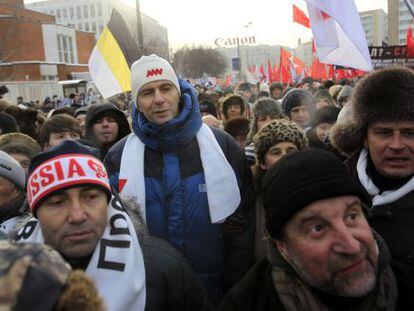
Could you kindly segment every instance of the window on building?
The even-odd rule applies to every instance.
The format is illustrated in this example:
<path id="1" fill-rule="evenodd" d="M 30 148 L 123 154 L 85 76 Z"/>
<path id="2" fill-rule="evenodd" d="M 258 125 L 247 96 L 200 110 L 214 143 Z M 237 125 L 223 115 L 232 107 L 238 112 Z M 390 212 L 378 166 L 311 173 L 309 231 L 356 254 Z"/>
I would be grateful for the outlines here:
<path id="1" fill-rule="evenodd" d="M 67 10 L 65 7 L 63 10 L 63 19 L 67 19 L 68 17 Z"/>
<path id="2" fill-rule="evenodd" d="M 103 31 L 103 24 L 101 21 L 99 24 L 99 33 L 102 33 Z"/>
<path id="3" fill-rule="evenodd" d="M 77 19 L 81 19 L 82 17 L 81 12 L 81 8 L 82 7 L 78 6 L 76 8 L 77 15 Z"/>
<path id="4" fill-rule="evenodd" d="M 90 31 L 89 24 L 90 23 L 85 23 L 85 31 Z"/>
<path id="5" fill-rule="evenodd" d="M 93 20 L 92 24 L 91 28 L 92 26 L 92 31 L 96 33 L 97 28 L 96 27 L 96 21 L 95 23 Z"/>
<path id="6" fill-rule="evenodd" d="M 69 50 L 68 48 L 69 55 L 69 59 L 70 63 L 74 64 L 74 55 L 73 42 L 72 37 L 69 36 L 68 38 L 68 42 Z"/>
<path id="7" fill-rule="evenodd" d="M 64 62 L 64 57 L 62 41 L 62 35 L 58 35 L 57 38 L 58 44 L 58 48 L 59 62 Z"/>
<path id="8" fill-rule="evenodd" d="M 100 18 L 102 15 L 102 3 L 98 2 L 97 5 L 97 14 Z"/>
<path id="9" fill-rule="evenodd" d="M 56 16 L 59 20 L 61 17 L 61 11 L 62 10 L 58 9 L 56 11 Z"/>
<path id="10" fill-rule="evenodd" d="M 54 15 L 55 14 L 54 10 L 50 10 L 49 15 Z"/>
<path id="11" fill-rule="evenodd" d="M 83 24 L 81 23 L 79 23 L 77 29 L 78 27 L 78 29 L 83 31 Z"/>
<path id="12" fill-rule="evenodd" d="M 68 45 L 67 38 L 66 36 L 62 36 L 62 44 L 64 60 L 65 63 L 69 63 L 69 56 Z"/>
<path id="13" fill-rule="evenodd" d="M 83 5 L 83 14 L 84 18 L 88 18 L 89 17 L 88 10 L 88 6 L 87 5 Z"/>
<path id="14" fill-rule="evenodd" d="M 90 13 L 91 17 L 95 17 L 95 6 L 96 5 L 92 4 L 90 6 Z"/>
<path id="15" fill-rule="evenodd" d="M 74 9 L 72 6 L 69 10 L 70 21 L 71 20 L 75 19 L 74 18 Z"/>

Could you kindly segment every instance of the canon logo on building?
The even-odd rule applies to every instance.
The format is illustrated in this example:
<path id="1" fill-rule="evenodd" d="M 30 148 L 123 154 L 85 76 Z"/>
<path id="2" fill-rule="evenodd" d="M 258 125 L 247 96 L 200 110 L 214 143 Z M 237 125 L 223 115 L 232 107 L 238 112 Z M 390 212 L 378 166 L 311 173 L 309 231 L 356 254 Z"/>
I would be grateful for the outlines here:
<path id="1" fill-rule="evenodd" d="M 214 42 L 217 47 L 232 47 L 240 45 L 245 45 L 254 44 L 256 43 L 256 39 L 255 36 L 250 36 L 252 37 L 234 38 L 222 38 L 220 37 L 215 39 Z"/>

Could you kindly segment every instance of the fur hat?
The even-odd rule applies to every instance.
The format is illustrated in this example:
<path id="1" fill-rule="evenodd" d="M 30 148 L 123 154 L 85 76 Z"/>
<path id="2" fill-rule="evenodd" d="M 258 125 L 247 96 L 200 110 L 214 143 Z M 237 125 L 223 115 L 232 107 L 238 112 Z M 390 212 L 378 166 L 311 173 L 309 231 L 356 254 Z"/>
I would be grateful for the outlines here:
<path id="1" fill-rule="evenodd" d="M 283 84 L 280 82 L 273 82 L 270 86 L 270 90 L 269 88 L 270 94 L 274 89 L 278 89 L 282 91 L 283 91 Z"/>
<path id="2" fill-rule="evenodd" d="M 231 136 L 235 138 L 238 136 L 247 136 L 247 135 L 249 131 L 249 120 L 243 117 L 239 117 L 241 118 L 235 118 L 228 121 L 226 123 L 224 127 L 224 131 L 231 135 Z"/>
<path id="3" fill-rule="evenodd" d="M 174 71 L 170 63 L 164 59 L 154 54 L 147 56 L 143 56 L 138 60 L 132 64 L 131 69 L 131 79 L 132 99 L 136 102 L 139 92 L 144 85 L 151 82 L 163 80 L 167 80 L 171 82 L 176 88 L 180 95 L 180 88 L 177 76 Z"/>
<path id="4" fill-rule="evenodd" d="M 338 115 L 340 111 L 340 109 L 334 106 L 328 106 L 320 108 L 316 111 L 311 121 L 311 127 L 314 128 L 318 125 L 322 123 L 325 123 L 332 124 L 336 123 Z"/>
<path id="5" fill-rule="evenodd" d="M 0 135 L 9 133 L 18 132 L 18 125 L 16 119 L 11 115 L 7 113 L 3 112 L 0 111 Z"/>
<path id="6" fill-rule="evenodd" d="M 300 150 L 304 149 L 308 147 L 308 142 L 302 129 L 294 122 L 283 119 L 273 121 L 264 127 L 255 135 L 253 140 L 254 144 L 255 153 L 259 162 L 263 164 L 264 162 L 266 152 L 273 146 L 278 143 L 285 142 L 290 142 L 296 146 Z"/>
<path id="7" fill-rule="evenodd" d="M 410 69 L 402 67 L 394 67 L 380 70 L 372 73 L 359 81 L 354 90 L 350 101 L 343 109 L 349 109 L 348 114 L 337 123 L 330 132 L 330 140 L 333 146 L 343 153 L 349 156 L 362 149 L 368 126 L 373 123 L 380 121 L 414 121 L 414 71 Z"/>
<path id="8" fill-rule="evenodd" d="M 311 93 L 303 89 L 296 88 L 292 88 L 294 89 L 289 90 L 284 96 L 282 100 L 282 108 L 286 116 L 290 118 L 290 114 L 292 109 L 298 106 L 308 106 L 309 109 L 311 113 L 312 114 L 315 109 L 315 99 Z"/>
<path id="9" fill-rule="evenodd" d="M 11 133 L 0 136 L 0 150 L 10 154 L 17 153 L 26 155 L 31 160 L 35 155 L 41 151 L 40 145 L 34 140 L 29 136 L 22 133 Z"/>
<path id="10" fill-rule="evenodd" d="M 78 270 L 72 271 L 70 267 L 56 251 L 52 250 L 49 246 L 33 243 L 9 243 L 5 241 L 0 241 L 0 260 L 1 264 L 0 269 L 0 309 L 5 310 L 93 310 L 101 311 L 105 309 L 103 300 L 99 295 L 96 286 L 83 271 Z"/>
<path id="11" fill-rule="evenodd" d="M 365 204 L 370 205 L 370 200 L 368 195 L 364 189 L 348 172 L 344 164 L 335 156 L 325 151 L 311 147 L 310 149 L 289 154 L 285 156 L 266 172 L 263 182 L 263 205 L 266 212 L 266 228 L 272 237 L 278 238 L 284 226 L 291 218 L 295 214 L 308 205 L 316 201 L 324 199 L 347 195 L 354 195 L 359 197 Z"/>
<path id="12" fill-rule="evenodd" d="M 327 90 L 323 89 L 318 89 L 314 94 L 314 95 L 316 102 L 322 101 L 323 100 L 327 100 L 329 103 L 329 105 L 334 106 L 334 102 L 331 96 Z"/>
<path id="13" fill-rule="evenodd" d="M 274 99 L 267 97 L 262 97 L 257 100 L 254 104 L 253 109 L 253 118 L 251 122 L 250 131 L 247 139 L 247 143 L 252 143 L 254 135 L 256 135 L 258 131 L 258 125 L 257 121 L 259 117 L 275 116 L 280 119 L 284 117 L 279 105 Z"/>

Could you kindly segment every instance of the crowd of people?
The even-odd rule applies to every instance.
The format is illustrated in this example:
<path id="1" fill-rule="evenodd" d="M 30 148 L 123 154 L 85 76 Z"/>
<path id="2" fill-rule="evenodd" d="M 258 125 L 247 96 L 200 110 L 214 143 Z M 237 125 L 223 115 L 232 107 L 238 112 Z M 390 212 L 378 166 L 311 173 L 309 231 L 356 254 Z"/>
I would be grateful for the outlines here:
<path id="1" fill-rule="evenodd" d="M 131 93 L 108 100 L 78 101 L 76 94 L 62 106 L 55 101 L 26 106 L 20 97 L 15 103 L 0 98 L 0 309 L 79 310 L 407 310 L 413 305 L 414 279 L 414 209 L 414 70 L 402 67 L 382 69 L 355 80 L 321 81 L 306 78 L 296 85 L 239 82 L 231 87 L 193 85 L 177 76 L 170 63 L 154 54 L 138 59 L 131 67 Z"/>

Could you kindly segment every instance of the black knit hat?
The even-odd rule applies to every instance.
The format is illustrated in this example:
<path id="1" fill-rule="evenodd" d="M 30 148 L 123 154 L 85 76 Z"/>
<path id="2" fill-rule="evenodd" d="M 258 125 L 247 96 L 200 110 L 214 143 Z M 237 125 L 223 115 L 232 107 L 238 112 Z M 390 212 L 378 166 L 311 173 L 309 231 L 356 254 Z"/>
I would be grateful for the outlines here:
<path id="1" fill-rule="evenodd" d="M 311 148 L 310 149 L 289 154 L 285 156 L 266 172 L 263 182 L 263 202 L 266 213 L 266 228 L 272 237 L 278 238 L 283 227 L 293 215 L 313 202 L 324 199 L 347 195 L 353 195 L 357 196 L 367 205 L 371 204 L 369 197 L 365 190 L 351 177 L 343 163 L 335 156 L 325 151 Z"/>
<path id="2" fill-rule="evenodd" d="M 316 111 L 311 121 L 311 127 L 313 128 L 322 123 L 325 123 L 332 124 L 336 123 L 337 118 L 340 111 L 340 109 L 336 107 L 332 106 L 328 106 L 319 109 Z"/>
<path id="3" fill-rule="evenodd" d="M 11 115 L 4 112 L 0 112 L 0 135 L 3 134 L 18 132 L 18 125 L 16 119 L 12 116 Z"/>
<path id="4" fill-rule="evenodd" d="M 289 90 L 284 96 L 282 100 L 282 108 L 284 112 L 287 117 L 290 117 L 290 113 L 292 109 L 298 106 L 307 106 L 311 112 L 311 113 L 315 110 L 315 106 L 316 102 L 315 99 L 311 93 L 303 89 L 294 88 L 294 89 Z"/>

